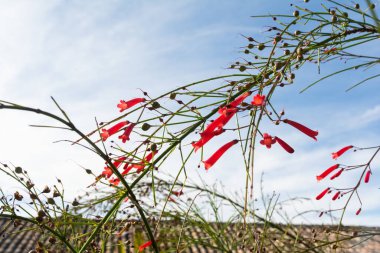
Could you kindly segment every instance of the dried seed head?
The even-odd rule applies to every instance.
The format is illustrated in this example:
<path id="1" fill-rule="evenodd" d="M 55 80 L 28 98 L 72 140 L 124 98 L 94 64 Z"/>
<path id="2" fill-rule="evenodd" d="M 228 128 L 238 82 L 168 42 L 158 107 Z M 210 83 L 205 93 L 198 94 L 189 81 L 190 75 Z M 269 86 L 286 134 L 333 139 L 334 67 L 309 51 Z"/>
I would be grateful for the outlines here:
<path id="1" fill-rule="evenodd" d="M 50 191 L 50 188 L 47 186 L 46 185 L 42 192 L 43 193 L 50 193 L 51 189 Z"/>
<path id="2" fill-rule="evenodd" d="M 299 15 L 299 11 L 297 10 L 296 9 L 293 13 L 294 18 L 295 17 L 298 17 Z"/>
<path id="3" fill-rule="evenodd" d="M 176 97 L 176 93 L 171 93 L 169 97 L 170 99 L 174 100 Z"/>

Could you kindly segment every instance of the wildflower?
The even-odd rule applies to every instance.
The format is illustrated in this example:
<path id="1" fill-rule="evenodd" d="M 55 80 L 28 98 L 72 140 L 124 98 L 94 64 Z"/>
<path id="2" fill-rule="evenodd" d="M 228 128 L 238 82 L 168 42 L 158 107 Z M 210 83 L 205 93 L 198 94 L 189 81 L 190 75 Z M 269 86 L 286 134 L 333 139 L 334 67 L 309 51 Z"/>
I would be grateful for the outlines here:
<path id="1" fill-rule="evenodd" d="M 202 137 L 199 141 L 195 142 L 192 143 L 192 145 L 195 150 L 195 152 L 200 148 L 202 147 L 210 140 L 215 136 L 219 135 L 226 131 L 222 128 L 220 128 L 210 133 L 202 133 Z"/>
<path id="2" fill-rule="evenodd" d="M 327 176 L 332 172 L 338 168 L 339 168 L 339 164 L 336 164 L 332 166 L 327 169 L 321 174 L 316 177 L 317 179 L 317 181 L 319 181 L 323 179 Z"/>
<path id="3" fill-rule="evenodd" d="M 233 140 L 224 145 L 215 152 L 210 158 L 203 162 L 205 165 L 205 169 L 207 170 L 214 165 L 223 154 L 230 148 L 234 145 L 238 143 L 238 140 Z"/>
<path id="4" fill-rule="evenodd" d="M 252 102 L 251 103 L 252 105 L 257 106 L 263 106 L 265 103 L 265 95 L 256 94 L 253 98 Z"/>
<path id="5" fill-rule="evenodd" d="M 318 135 L 318 131 L 316 131 L 312 130 L 305 126 L 297 122 L 291 121 L 293 120 L 285 119 L 283 122 L 292 126 L 315 140 L 317 140 L 316 137 Z"/>
<path id="6" fill-rule="evenodd" d="M 236 107 L 231 109 L 227 109 L 225 113 L 223 113 L 206 127 L 206 129 L 201 133 L 200 134 L 201 136 L 205 135 L 210 134 L 216 130 L 223 128 L 223 126 L 227 124 L 228 122 L 233 116 L 237 111 Z"/>
<path id="7" fill-rule="evenodd" d="M 113 126 L 109 129 L 108 130 L 104 129 L 102 129 L 102 133 L 100 134 L 103 141 L 106 141 L 107 138 L 116 133 L 122 128 L 130 122 L 127 121 L 122 121 Z"/>
<path id="8" fill-rule="evenodd" d="M 264 133 L 263 138 L 264 139 L 260 141 L 260 144 L 265 145 L 268 149 L 271 148 L 271 145 L 276 143 L 276 139 L 272 137 L 272 136 L 267 133 Z"/>
<path id="9" fill-rule="evenodd" d="M 124 144 L 127 140 L 131 140 L 130 139 L 129 137 L 135 125 L 136 124 L 132 123 L 126 128 L 125 127 L 124 133 L 117 138 L 121 139 Z"/>
<path id="10" fill-rule="evenodd" d="M 341 174 L 344 170 L 343 168 L 341 169 L 330 178 L 330 180 L 332 180 L 340 176 Z"/>
<path id="11" fill-rule="evenodd" d="M 361 211 L 361 208 L 359 208 L 356 212 L 356 213 L 354 214 L 359 215 Z"/>
<path id="12" fill-rule="evenodd" d="M 106 178 L 110 178 L 112 176 L 113 172 L 111 169 L 112 168 L 106 167 L 105 166 L 103 173 L 102 171 L 102 175 L 106 177 Z"/>
<path id="13" fill-rule="evenodd" d="M 347 146 L 343 148 L 336 152 L 332 153 L 332 158 L 335 159 L 335 160 L 339 157 L 344 153 L 350 149 L 354 147 L 352 145 L 348 145 L 350 146 Z"/>
<path id="14" fill-rule="evenodd" d="M 146 98 L 135 98 L 133 99 L 132 99 L 128 101 L 120 100 L 120 102 L 117 106 L 120 110 L 120 112 L 122 112 L 127 109 L 132 107 L 139 103 L 147 101 L 144 99 Z"/>
<path id="15" fill-rule="evenodd" d="M 109 183 L 115 186 L 116 186 L 120 183 L 120 179 L 118 178 L 111 178 L 110 180 L 109 178 Z"/>
<path id="16" fill-rule="evenodd" d="M 240 105 L 246 98 L 252 94 L 252 92 L 250 91 L 248 91 L 244 93 L 237 98 L 229 104 L 232 107 L 236 107 Z"/>
<path id="17" fill-rule="evenodd" d="M 340 191 L 339 191 L 336 193 L 335 194 L 332 199 L 334 202 L 340 195 Z"/>
<path id="18" fill-rule="evenodd" d="M 366 183 L 368 183 L 370 178 L 371 172 L 369 169 L 366 173 L 364 181 Z"/>
<path id="19" fill-rule="evenodd" d="M 104 172 L 103 170 L 102 175 L 107 177 L 108 179 L 113 173 L 113 172 L 111 168 L 107 166 L 108 167 L 104 167 Z M 118 168 L 126 158 L 127 157 L 122 157 L 118 159 L 114 162 L 113 163 L 114 167 Z"/>
<path id="20" fill-rule="evenodd" d="M 283 148 L 289 153 L 294 153 L 294 149 L 284 141 L 278 137 L 275 137 L 274 140 Z"/>
<path id="21" fill-rule="evenodd" d="M 152 245 L 152 241 L 147 241 L 149 242 L 146 242 L 143 244 L 139 246 L 139 252 L 141 252 L 146 248 L 151 246 Z"/>
<path id="22" fill-rule="evenodd" d="M 330 190 L 330 188 L 327 188 L 319 194 L 316 198 L 316 200 L 319 200 L 323 198 Z"/>

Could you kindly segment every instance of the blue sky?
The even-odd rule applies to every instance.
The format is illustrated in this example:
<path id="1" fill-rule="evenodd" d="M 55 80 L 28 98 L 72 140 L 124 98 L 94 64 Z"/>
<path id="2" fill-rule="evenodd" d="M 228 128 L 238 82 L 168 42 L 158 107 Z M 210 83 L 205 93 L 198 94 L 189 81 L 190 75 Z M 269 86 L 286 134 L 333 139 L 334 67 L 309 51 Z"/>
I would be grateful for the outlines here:
<path id="1" fill-rule="evenodd" d="M 119 99 L 128 99 L 141 94 L 137 87 L 147 90 L 154 96 L 190 82 L 234 72 L 226 69 L 231 63 L 246 56 L 239 52 L 248 43 L 241 34 L 258 37 L 266 36 L 264 25 L 273 25 L 272 20 L 254 19 L 249 16 L 272 13 L 291 13 L 294 8 L 289 5 L 290 1 L 166 1 L 22 1 L 0 2 L 0 99 L 56 111 L 49 97 L 54 96 L 66 110 L 79 127 L 86 131 L 94 128 L 94 117 L 106 121 L 118 115 L 115 106 Z M 296 156 L 290 156 L 279 149 L 258 151 L 256 184 L 258 188 L 260 172 L 264 172 L 264 189 L 269 193 L 276 190 L 284 199 L 295 196 L 312 198 L 326 187 L 327 183 L 317 183 L 314 176 L 334 163 L 329 154 L 346 145 L 369 146 L 378 145 L 380 121 L 380 92 L 376 79 L 348 93 L 344 90 L 364 78 L 368 72 L 357 71 L 326 80 L 301 95 L 300 90 L 319 77 L 316 66 L 307 66 L 303 72 L 296 73 L 297 79 L 293 86 L 278 93 L 273 100 L 279 108 L 285 108 L 289 117 L 320 131 L 319 140 L 315 143 L 289 128 L 284 129 L 282 134 L 297 150 Z M 102 168 L 102 162 L 84 150 L 64 144 L 52 144 L 54 140 L 74 138 L 69 134 L 53 130 L 31 129 L 27 124 L 42 124 L 50 122 L 40 117 L 23 113 L 0 112 L 2 123 L 0 127 L 0 161 L 13 163 L 26 168 L 38 184 L 52 182 L 56 176 L 62 179 L 69 197 L 79 193 L 92 181 L 77 164 L 96 170 Z M 346 223 L 380 225 L 378 196 L 380 182 L 376 168 L 380 166 L 377 159 L 371 183 L 362 188 L 363 211 L 359 218 L 352 214 L 358 207 L 353 203 L 346 217 Z M 221 182 L 231 191 L 243 189 L 243 171 L 232 171 L 233 162 L 226 161 L 214 171 L 196 171 L 208 183 Z M 311 202 L 290 208 L 299 210 L 329 208 L 330 201 Z M 0 177 L 1 188 L 16 189 L 5 177 Z M 367 156 L 364 152 L 348 158 L 363 162 Z M 350 179 L 347 174 L 341 184 L 351 185 L 355 183 L 356 176 Z M 337 66 L 322 66 L 322 74 L 329 74 Z M 372 46 L 369 53 L 378 55 L 380 47 Z M 311 1 L 307 8 L 317 7 L 321 1 Z M 312 222 L 328 222 L 309 215 Z M 301 5 L 304 1 L 292 1 Z"/>

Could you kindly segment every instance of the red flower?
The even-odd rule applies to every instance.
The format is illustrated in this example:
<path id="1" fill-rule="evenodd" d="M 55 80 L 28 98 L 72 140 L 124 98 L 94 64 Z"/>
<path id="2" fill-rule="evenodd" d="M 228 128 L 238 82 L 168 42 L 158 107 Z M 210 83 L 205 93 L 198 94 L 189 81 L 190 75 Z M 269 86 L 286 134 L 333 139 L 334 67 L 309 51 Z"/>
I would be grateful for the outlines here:
<path id="1" fill-rule="evenodd" d="M 149 241 L 147 242 L 146 242 L 143 244 L 139 246 L 139 252 L 141 252 L 146 248 L 151 246 L 153 244 L 151 243 L 153 242 Z"/>
<path id="2" fill-rule="evenodd" d="M 312 130 L 305 126 L 299 123 L 295 122 L 291 120 L 285 119 L 283 122 L 292 126 L 315 140 L 317 140 L 316 137 L 318 135 L 318 131 L 316 131 Z"/>
<path id="3" fill-rule="evenodd" d="M 246 98 L 252 94 L 253 93 L 249 91 L 247 92 L 246 92 L 241 95 L 229 104 L 232 107 L 236 107 L 240 105 Z"/>
<path id="4" fill-rule="evenodd" d="M 105 166 L 103 173 L 102 171 L 102 175 L 106 177 L 106 178 L 110 178 L 112 176 L 113 172 L 111 169 L 112 168 L 106 167 Z"/>
<path id="5" fill-rule="evenodd" d="M 335 201 L 340 195 L 340 191 L 339 191 L 333 196 L 332 200 Z"/>
<path id="6" fill-rule="evenodd" d="M 108 167 L 104 167 L 104 172 L 103 170 L 102 175 L 107 177 L 108 179 L 113 173 L 113 172 L 111 168 L 107 166 Z M 112 164 L 117 168 L 120 167 L 121 163 L 126 159 L 126 157 L 122 157 L 118 159 Z"/>
<path id="7" fill-rule="evenodd" d="M 216 130 L 223 128 L 223 126 L 227 124 L 228 122 L 233 116 L 237 111 L 237 109 L 235 108 L 231 108 L 227 109 L 217 118 L 207 126 L 205 130 L 201 133 L 200 134 L 201 136 L 211 134 Z"/>
<path id="8" fill-rule="evenodd" d="M 117 186 L 120 182 L 120 179 L 118 178 L 112 178 L 110 179 L 109 180 L 110 184 Z"/>
<path id="9" fill-rule="evenodd" d="M 267 133 L 264 133 L 263 138 L 264 139 L 260 141 L 260 144 L 265 145 L 268 149 L 271 148 L 271 145 L 276 143 L 276 139 L 272 137 L 272 136 Z"/>
<path id="10" fill-rule="evenodd" d="M 102 133 L 100 134 L 103 141 L 106 141 L 107 138 L 116 133 L 122 128 L 130 122 L 127 121 L 122 121 L 113 126 L 109 129 L 108 130 L 104 129 L 102 129 Z"/>
<path id="11" fill-rule="evenodd" d="M 330 178 L 330 180 L 332 180 L 340 176 L 344 170 L 343 168 L 341 169 Z"/>
<path id="12" fill-rule="evenodd" d="M 370 178 L 371 172 L 369 169 L 366 173 L 364 181 L 366 183 L 368 183 Z"/>
<path id="13" fill-rule="evenodd" d="M 265 103 L 265 95 L 262 95 L 262 96 L 259 94 L 258 94 L 254 96 L 252 101 L 251 104 L 255 106 L 263 106 Z"/>
<path id="14" fill-rule="evenodd" d="M 136 124 L 132 123 L 126 128 L 125 127 L 124 133 L 117 138 L 121 139 L 124 144 L 127 140 L 131 140 L 130 139 L 129 137 L 135 125 Z"/>
<path id="15" fill-rule="evenodd" d="M 127 109 L 132 107 L 137 104 L 141 102 L 145 102 L 146 101 L 145 98 L 136 98 L 132 99 L 128 101 L 120 100 L 120 102 L 117 106 L 120 110 L 120 112 L 122 112 Z"/>
<path id="16" fill-rule="evenodd" d="M 316 200 L 319 200 L 323 198 L 330 190 L 330 188 L 327 188 L 319 194 L 316 198 Z"/>
<path id="17" fill-rule="evenodd" d="M 339 168 L 339 164 L 336 164 L 332 166 L 327 169 L 321 174 L 317 176 L 317 181 L 319 181 L 323 179 L 327 176 L 332 172 L 338 168 Z"/>
<path id="18" fill-rule="evenodd" d="M 294 149 L 284 141 L 278 137 L 275 137 L 274 140 L 283 148 L 289 153 L 294 153 Z"/>
<path id="19" fill-rule="evenodd" d="M 238 143 L 238 140 L 233 140 L 224 145 L 215 152 L 210 158 L 203 162 L 205 165 L 205 169 L 207 170 L 214 165 L 223 154 L 230 148 L 234 145 Z"/>
<path id="20" fill-rule="evenodd" d="M 356 215 L 359 215 L 361 211 L 361 208 L 360 208 L 356 211 Z"/>
<path id="21" fill-rule="evenodd" d="M 199 141 L 195 142 L 192 143 L 192 145 L 195 150 L 195 152 L 200 148 L 203 146 L 210 140 L 215 136 L 219 135 L 226 131 L 222 128 L 216 130 L 211 133 L 202 133 L 202 137 Z"/>
<path id="22" fill-rule="evenodd" d="M 158 151 L 153 151 L 149 153 L 141 162 L 129 165 L 128 167 L 124 167 L 124 172 L 123 170 L 122 175 L 124 175 L 128 174 L 131 169 L 135 168 L 138 170 L 135 172 L 139 173 L 145 168 L 146 164 L 147 163 L 151 161 L 154 156 Z"/>
<path id="23" fill-rule="evenodd" d="M 348 150 L 354 147 L 352 145 L 348 145 L 350 146 L 347 146 L 343 148 L 336 152 L 332 153 L 332 157 L 333 159 L 337 159 L 339 157 Z"/>

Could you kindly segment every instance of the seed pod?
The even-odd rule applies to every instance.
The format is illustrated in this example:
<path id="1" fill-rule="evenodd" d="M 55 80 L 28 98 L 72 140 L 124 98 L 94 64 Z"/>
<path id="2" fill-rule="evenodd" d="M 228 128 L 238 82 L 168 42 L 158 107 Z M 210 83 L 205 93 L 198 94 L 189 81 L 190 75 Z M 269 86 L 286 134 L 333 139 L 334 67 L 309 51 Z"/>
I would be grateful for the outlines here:
<path id="1" fill-rule="evenodd" d="M 301 32 L 298 30 L 297 29 L 294 33 L 294 35 L 298 36 L 298 34 L 299 36 Z"/>
<path id="2" fill-rule="evenodd" d="M 48 204 L 55 205 L 55 202 L 53 198 L 48 198 L 47 200 Z"/>
<path id="3" fill-rule="evenodd" d="M 19 174 L 23 172 L 22 168 L 20 167 L 16 167 L 15 170 L 16 173 Z"/>
<path id="4" fill-rule="evenodd" d="M 357 3 L 356 5 L 355 3 L 355 8 L 358 9 L 360 9 L 360 5 Z"/>
<path id="5" fill-rule="evenodd" d="M 265 45 L 263 43 L 259 43 L 261 44 L 258 44 L 258 50 L 260 50 L 260 51 L 265 49 Z"/>
<path id="6" fill-rule="evenodd" d="M 251 52 L 247 49 L 245 49 L 244 52 L 245 54 L 249 54 Z"/>
<path id="7" fill-rule="evenodd" d="M 337 18 L 334 14 L 331 19 L 332 22 L 336 22 L 337 20 Z"/>
<path id="8" fill-rule="evenodd" d="M 170 99 L 174 100 L 176 97 L 176 93 L 171 93 L 169 97 Z"/>
<path id="9" fill-rule="evenodd" d="M 240 66 L 239 69 L 240 72 L 244 72 L 246 69 L 246 67 L 244 66 Z"/>
<path id="10" fill-rule="evenodd" d="M 246 46 L 250 49 L 254 48 L 254 45 L 252 44 L 248 44 L 248 46 Z"/>
<path id="11" fill-rule="evenodd" d="M 298 17 L 299 15 L 299 11 L 297 10 L 296 9 L 293 13 L 294 18 L 295 17 Z"/>
<path id="12" fill-rule="evenodd" d="M 290 54 L 290 50 L 286 49 L 284 52 L 285 55 L 289 55 Z"/>
<path id="13" fill-rule="evenodd" d="M 23 197 L 17 190 L 14 194 L 14 198 L 19 201 L 20 201 L 24 198 Z"/>
<path id="14" fill-rule="evenodd" d="M 157 150 L 157 144 L 153 143 L 150 148 L 152 150 L 150 151 L 154 151 L 153 152 Z"/>
<path id="15" fill-rule="evenodd" d="M 155 110 L 156 109 L 160 108 L 160 104 L 156 101 L 155 100 L 152 104 L 152 106 Z"/>
<path id="16" fill-rule="evenodd" d="M 151 126 L 149 125 L 151 124 L 145 123 L 142 125 L 142 130 L 145 131 L 149 130 Z"/>

